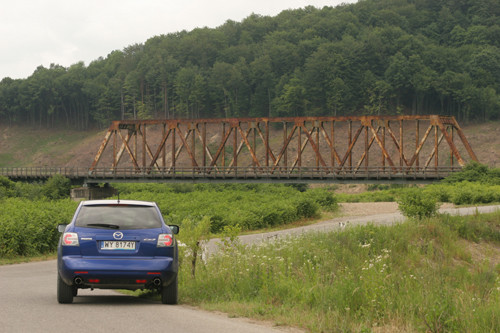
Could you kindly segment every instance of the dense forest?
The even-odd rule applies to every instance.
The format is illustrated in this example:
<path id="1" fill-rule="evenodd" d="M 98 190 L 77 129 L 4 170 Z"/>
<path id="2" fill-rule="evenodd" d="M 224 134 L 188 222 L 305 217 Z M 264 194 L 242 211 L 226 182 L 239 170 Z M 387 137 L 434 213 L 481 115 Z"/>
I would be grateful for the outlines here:
<path id="1" fill-rule="evenodd" d="M 500 2 L 496 0 L 361 0 L 357 3 L 319 9 L 314 7 L 284 11 L 274 17 L 252 14 L 241 22 L 229 21 L 216 29 L 202 28 L 152 37 L 143 44 L 132 45 L 91 62 L 87 67 L 82 61 L 67 68 L 54 64 L 47 68 L 40 66 L 27 79 L 4 78 L 0 83 L 0 124 L 50 128 L 62 126 L 77 129 L 107 127 L 110 121 L 118 119 L 282 116 L 392 114 L 422 114 L 435 113 L 455 116 L 461 121 L 500 119 Z"/>

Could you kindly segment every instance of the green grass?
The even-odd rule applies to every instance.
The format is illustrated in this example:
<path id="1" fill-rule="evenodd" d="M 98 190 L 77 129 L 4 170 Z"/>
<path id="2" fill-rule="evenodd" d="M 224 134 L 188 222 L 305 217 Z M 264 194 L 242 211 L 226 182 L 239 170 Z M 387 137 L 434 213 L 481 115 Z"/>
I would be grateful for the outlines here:
<path id="1" fill-rule="evenodd" d="M 337 201 L 341 203 L 362 202 L 392 202 L 396 201 L 407 192 L 417 189 L 427 195 L 435 197 L 440 202 L 448 202 L 457 205 L 470 205 L 500 203 L 500 185 L 466 181 L 461 181 L 456 183 L 439 183 L 433 184 L 423 187 L 412 186 L 408 187 L 398 187 L 386 189 L 377 189 L 356 194 L 340 193 L 335 194 Z"/>
<path id="2" fill-rule="evenodd" d="M 57 252 L 51 252 L 49 253 L 31 256 L 16 256 L 4 258 L 0 258 L 0 266 L 3 265 L 17 264 L 21 263 L 34 262 L 41 261 L 52 260 L 57 258 Z"/>
<path id="3" fill-rule="evenodd" d="M 11 153 L 4 153 L 0 154 L 0 167 L 7 167 L 11 165 L 14 160 L 14 155 Z"/>
<path id="4" fill-rule="evenodd" d="M 86 139 L 89 135 L 89 132 L 62 131 L 32 130 L 18 129 L 12 129 L 11 137 L 8 140 L 10 146 L 7 151 L 0 155 L 0 167 L 15 167 L 44 166 L 42 165 L 34 165 L 34 156 L 40 155 L 44 155 L 46 160 L 51 160 L 56 164 L 63 165 L 72 155 L 65 154 Z"/>
<path id="5" fill-rule="evenodd" d="M 344 203 L 363 202 L 394 202 L 397 198 L 402 190 L 378 190 L 376 191 L 372 191 L 360 193 L 353 194 L 343 193 L 339 193 L 335 195 L 339 203 L 346 202 Z"/>
<path id="6" fill-rule="evenodd" d="M 297 326 L 315 332 L 371 331 L 381 327 L 394 328 L 398 331 L 421 331 L 494 332 L 500 329 L 500 213 L 482 216 L 460 217 L 443 216 L 418 222 L 408 222 L 390 227 L 365 226 L 352 228 L 340 233 L 309 234 L 296 238 L 291 238 L 248 248 L 240 246 L 225 249 L 221 255 L 214 256 L 198 267 L 196 279 L 191 278 L 188 264 L 181 263 L 180 293 L 181 302 L 227 312 L 232 316 L 242 316 L 273 321 L 279 325 Z"/>

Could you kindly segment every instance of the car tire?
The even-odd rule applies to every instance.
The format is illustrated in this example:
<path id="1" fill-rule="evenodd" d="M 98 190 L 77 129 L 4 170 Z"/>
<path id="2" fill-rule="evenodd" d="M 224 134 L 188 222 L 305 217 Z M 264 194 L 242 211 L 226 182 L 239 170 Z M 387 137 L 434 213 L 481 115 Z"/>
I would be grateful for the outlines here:
<path id="1" fill-rule="evenodd" d="M 161 300 L 163 304 L 170 304 L 172 305 L 177 304 L 178 300 L 178 282 L 177 275 L 174 280 L 167 286 L 162 288 L 161 293 Z"/>
<path id="2" fill-rule="evenodd" d="M 58 273 L 57 286 L 57 298 L 59 303 L 64 304 L 73 303 L 74 287 L 70 286 L 64 283 L 59 274 Z"/>

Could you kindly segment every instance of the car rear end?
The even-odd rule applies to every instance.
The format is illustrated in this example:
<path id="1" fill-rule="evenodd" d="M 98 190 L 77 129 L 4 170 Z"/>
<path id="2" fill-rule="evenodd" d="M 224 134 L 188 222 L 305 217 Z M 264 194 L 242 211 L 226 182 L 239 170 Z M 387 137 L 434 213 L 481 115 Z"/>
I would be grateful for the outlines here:
<path id="1" fill-rule="evenodd" d="M 156 203 L 136 201 L 99 200 L 101 201 L 85 201 L 80 204 L 71 223 L 65 227 L 58 249 L 58 265 L 59 277 L 61 284 L 57 286 L 65 297 L 57 297 L 61 303 L 69 303 L 73 300 L 68 294 L 76 295 L 78 290 L 85 288 L 116 289 L 156 289 L 161 293 L 163 303 L 177 303 L 177 282 L 178 262 L 176 241 L 174 235 L 177 230 L 176 226 L 168 227 L 164 222 Z"/>

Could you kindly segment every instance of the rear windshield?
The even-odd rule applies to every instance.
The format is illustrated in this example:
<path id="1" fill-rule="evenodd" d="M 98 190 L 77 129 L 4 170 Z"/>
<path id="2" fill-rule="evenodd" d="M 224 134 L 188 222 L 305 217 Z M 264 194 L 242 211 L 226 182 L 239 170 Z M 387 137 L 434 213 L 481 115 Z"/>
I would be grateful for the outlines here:
<path id="1" fill-rule="evenodd" d="M 93 205 L 91 206 L 82 206 L 75 221 L 75 225 L 79 227 L 96 228 L 121 229 L 121 230 L 134 229 L 144 229 L 157 228 L 161 227 L 161 220 L 155 207 L 147 206 L 141 206 L 133 205 L 129 206 L 125 205 Z"/>

